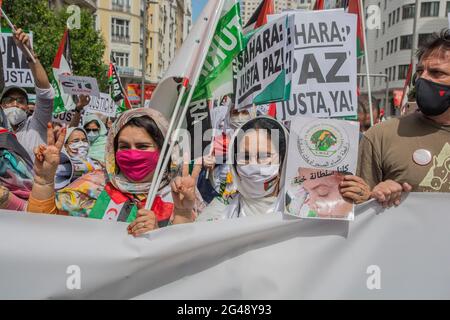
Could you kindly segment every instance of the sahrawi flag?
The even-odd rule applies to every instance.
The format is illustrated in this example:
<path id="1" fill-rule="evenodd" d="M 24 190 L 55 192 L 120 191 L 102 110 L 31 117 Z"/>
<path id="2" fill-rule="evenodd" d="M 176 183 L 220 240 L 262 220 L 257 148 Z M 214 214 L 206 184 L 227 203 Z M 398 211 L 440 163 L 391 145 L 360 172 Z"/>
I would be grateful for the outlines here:
<path id="1" fill-rule="evenodd" d="M 110 87 L 111 97 L 118 107 L 116 112 L 119 114 L 127 110 L 131 109 L 131 104 L 121 82 L 120 75 L 119 77 L 114 59 L 112 55 L 109 67 L 108 76 L 108 80 Z"/>
<path id="2" fill-rule="evenodd" d="M 71 57 L 70 40 L 69 31 L 70 30 L 66 29 L 60 44 L 52 66 L 53 72 L 51 79 L 51 82 L 55 92 L 54 104 L 53 113 L 56 114 L 62 113 L 66 111 L 74 109 L 75 105 L 73 101 L 71 96 L 64 93 L 62 89 L 61 84 L 59 80 L 59 76 L 63 74 L 72 74 L 72 61 Z"/>
<path id="3" fill-rule="evenodd" d="M 361 13 L 360 0 L 348 0 L 348 5 L 347 9 L 348 13 L 355 14 L 357 15 L 357 57 L 359 58 L 363 56 L 364 56 L 364 36 L 362 24 Z"/>
<path id="4" fill-rule="evenodd" d="M 260 4 L 252 15 L 247 23 L 244 28 L 244 33 L 247 33 L 260 27 L 264 25 L 268 22 L 268 15 L 274 14 L 275 13 L 273 0 L 262 0 Z"/>

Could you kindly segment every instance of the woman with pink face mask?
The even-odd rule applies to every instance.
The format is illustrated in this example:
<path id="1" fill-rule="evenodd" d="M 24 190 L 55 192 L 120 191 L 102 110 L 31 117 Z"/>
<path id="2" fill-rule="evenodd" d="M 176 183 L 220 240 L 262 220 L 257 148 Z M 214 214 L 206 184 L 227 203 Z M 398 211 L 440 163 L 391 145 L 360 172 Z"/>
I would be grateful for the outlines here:
<path id="1" fill-rule="evenodd" d="M 38 213 L 62 214 L 114 221 L 129 222 L 128 233 L 136 236 L 166 225 L 180 223 L 179 217 L 173 214 L 174 208 L 169 181 L 169 172 L 167 171 L 151 210 L 142 209 L 145 205 L 147 194 L 150 188 L 155 170 L 166 134 L 168 124 L 166 120 L 158 111 L 146 107 L 125 112 L 114 124 L 109 133 L 106 146 L 105 155 L 106 167 L 104 172 L 86 174 L 64 189 L 59 191 L 55 195 L 53 181 L 59 154 L 64 138 L 59 137 L 58 141 L 54 142 L 53 135 L 49 133 L 47 146 L 42 146 L 36 151 L 35 174 L 34 184 L 28 211 Z"/>

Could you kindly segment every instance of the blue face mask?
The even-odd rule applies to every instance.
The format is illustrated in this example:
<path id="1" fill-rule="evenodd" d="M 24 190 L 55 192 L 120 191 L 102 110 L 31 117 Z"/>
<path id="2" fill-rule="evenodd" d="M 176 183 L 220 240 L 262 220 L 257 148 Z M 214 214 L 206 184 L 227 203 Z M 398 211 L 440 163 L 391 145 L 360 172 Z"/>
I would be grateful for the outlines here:
<path id="1" fill-rule="evenodd" d="M 96 142 L 95 141 L 99 136 L 100 135 L 98 131 L 97 132 L 91 131 L 87 134 L 87 137 L 90 143 Z"/>

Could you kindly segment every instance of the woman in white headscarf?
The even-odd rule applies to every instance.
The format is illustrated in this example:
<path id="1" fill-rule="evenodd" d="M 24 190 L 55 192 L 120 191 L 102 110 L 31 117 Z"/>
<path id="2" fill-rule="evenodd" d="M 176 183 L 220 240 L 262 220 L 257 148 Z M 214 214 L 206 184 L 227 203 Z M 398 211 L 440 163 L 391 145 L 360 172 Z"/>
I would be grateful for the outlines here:
<path id="1" fill-rule="evenodd" d="M 227 204 L 216 198 L 206 207 L 195 221 L 210 221 L 275 213 L 283 211 L 281 194 L 284 186 L 284 178 L 287 159 L 287 150 L 289 134 L 286 128 L 277 120 L 266 116 L 259 116 L 247 122 L 232 135 L 228 151 L 228 164 L 236 186 L 237 192 Z M 353 201 L 360 200 L 360 195 L 355 193 L 351 187 L 355 182 L 351 179 L 346 181 L 346 187 L 340 189 L 341 194 Z M 172 191 L 175 195 L 179 193 L 184 197 L 194 198 L 193 196 L 183 191 L 183 182 L 179 180 L 172 184 Z"/>

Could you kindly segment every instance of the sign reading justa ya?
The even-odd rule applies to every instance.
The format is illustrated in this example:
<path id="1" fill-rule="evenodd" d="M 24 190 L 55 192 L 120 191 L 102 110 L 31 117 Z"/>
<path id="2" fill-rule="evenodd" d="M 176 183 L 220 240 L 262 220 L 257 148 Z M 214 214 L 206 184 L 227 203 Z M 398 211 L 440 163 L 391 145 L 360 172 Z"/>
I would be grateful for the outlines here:
<path id="1" fill-rule="evenodd" d="M 290 99 L 277 104 L 277 116 L 279 120 L 288 120 L 299 115 L 318 117 L 331 117 L 354 116 L 357 112 L 357 83 L 356 26 L 357 16 L 343 11 L 331 10 L 333 11 L 301 12 L 295 12 L 295 30 L 293 35 L 295 47 L 291 93 Z"/>
<path id="2" fill-rule="evenodd" d="M 238 109 L 246 108 L 255 104 L 257 105 L 284 100 L 286 93 L 286 67 L 285 63 L 286 57 L 286 49 L 288 45 L 287 29 L 289 21 L 288 16 L 284 16 L 265 25 L 252 34 L 248 40 L 245 50 L 238 55 L 237 60 L 237 74 L 236 97 L 235 103 Z"/>
<path id="3" fill-rule="evenodd" d="M 26 60 L 27 56 L 23 54 L 21 50 L 17 46 L 14 40 L 12 32 L 3 30 L 0 44 L 0 48 L 2 56 L 5 86 L 16 86 L 28 88 L 34 88 L 35 84 L 31 71 Z M 33 32 L 26 33 L 30 38 L 31 46 L 33 42 Z"/>

